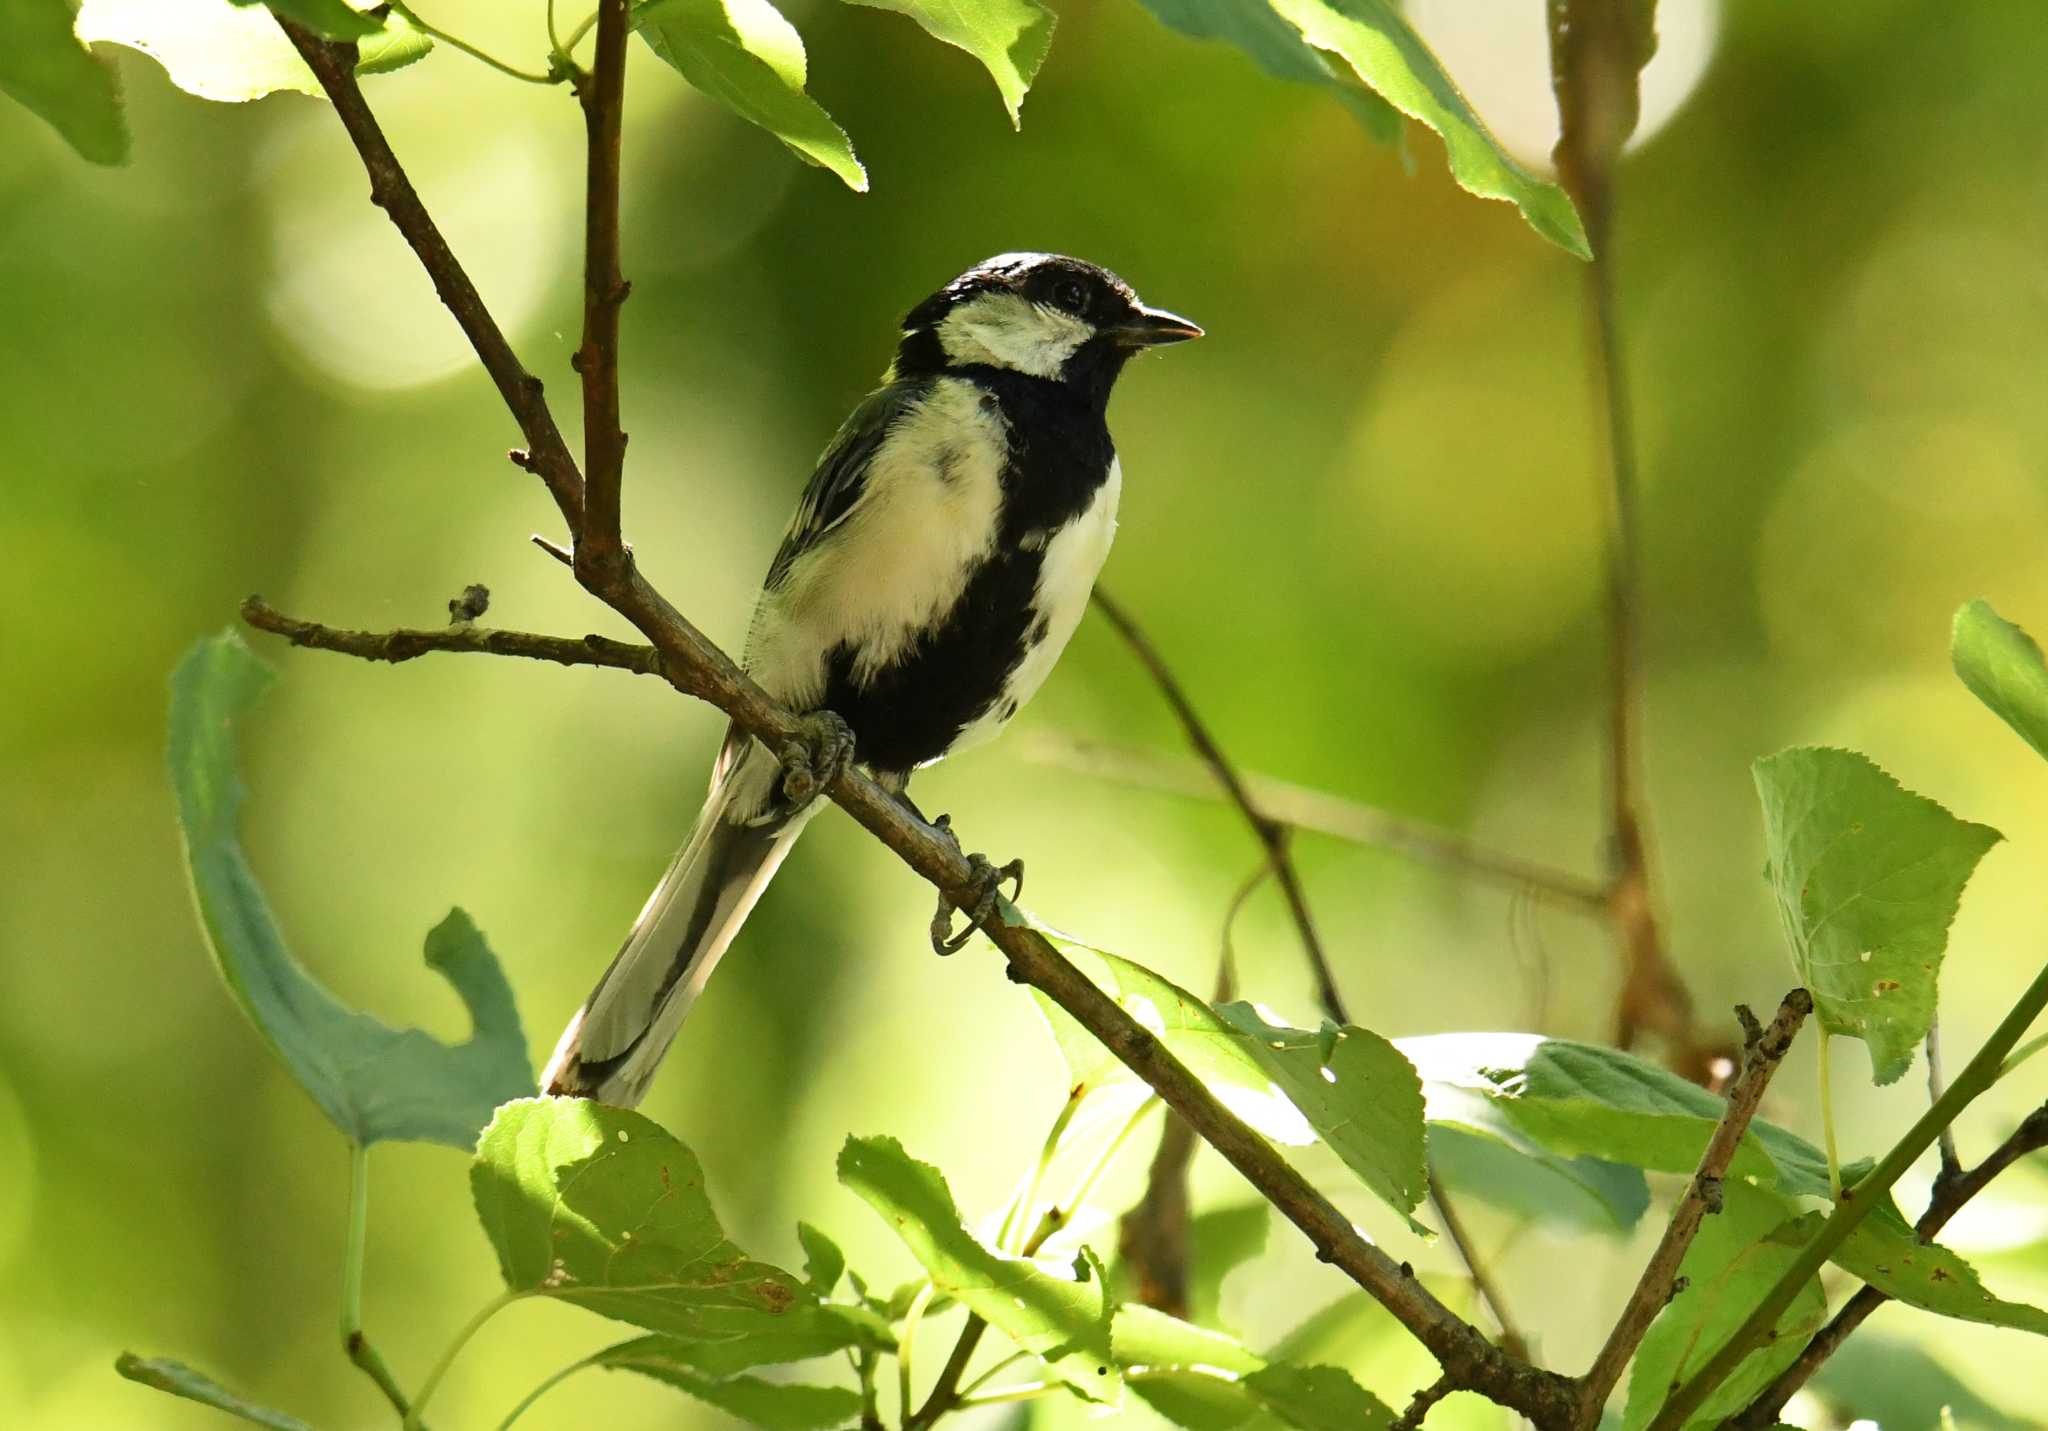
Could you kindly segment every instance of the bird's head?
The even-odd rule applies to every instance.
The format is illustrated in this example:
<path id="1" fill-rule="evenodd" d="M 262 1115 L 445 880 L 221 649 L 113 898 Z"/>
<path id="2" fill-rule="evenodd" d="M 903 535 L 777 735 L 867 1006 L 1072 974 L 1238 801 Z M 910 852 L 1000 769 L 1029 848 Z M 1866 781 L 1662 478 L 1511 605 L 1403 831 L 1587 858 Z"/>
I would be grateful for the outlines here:
<path id="1" fill-rule="evenodd" d="M 1176 314 L 1144 305 L 1126 282 L 1101 267 L 1069 257 L 1038 252 L 999 255 L 971 268 L 913 309 L 904 319 L 902 340 L 892 372 L 898 377 L 929 376 L 952 369 L 991 367 L 1068 384 L 1103 401 L 1127 359 L 1146 348 L 1200 337 L 1203 329 Z"/>

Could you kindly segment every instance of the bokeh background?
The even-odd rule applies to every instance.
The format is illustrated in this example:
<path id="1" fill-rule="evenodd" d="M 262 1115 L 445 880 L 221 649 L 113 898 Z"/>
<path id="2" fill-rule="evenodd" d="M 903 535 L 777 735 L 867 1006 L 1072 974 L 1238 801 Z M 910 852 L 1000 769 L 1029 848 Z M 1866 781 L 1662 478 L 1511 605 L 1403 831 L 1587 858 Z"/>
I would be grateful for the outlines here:
<path id="1" fill-rule="evenodd" d="M 1069 4 L 1016 136 L 983 72 L 897 16 L 799 3 L 815 93 L 850 131 L 874 181 L 860 197 L 634 55 L 627 148 L 627 527 L 645 570 L 728 645 L 817 449 L 885 363 L 899 313 L 971 260 L 1012 247 L 1060 248 L 1102 260 L 1212 334 L 1130 372 L 1112 411 L 1130 480 L 1106 584 L 1139 614 L 1240 763 L 1587 874 L 1599 864 L 1601 522 L 1573 260 L 1447 179 L 1433 135 L 1377 148 L 1327 95 L 1267 80 L 1236 52 L 1168 33 L 1136 4 Z M 334 1346 L 345 1150 L 224 998 L 190 913 L 161 756 L 168 671 L 249 592 L 343 625 L 434 624 L 465 582 L 487 582 L 503 625 L 626 634 L 525 540 L 556 525 L 543 491 L 502 457 L 517 434 L 367 188 L 326 106 L 294 96 L 210 106 L 122 53 L 137 153 L 125 170 L 89 168 L 22 110 L 0 107 L 0 1402 L 22 1430 L 219 1424 L 113 1378 L 117 1349 L 178 1354 L 327 1428 L 384 1425 L 387 1412 Z M 2048 771 L 1946 669 L 1947 618 L 1969 596 L 2048 632 L 2048 95 L 2037 6 L 1666 1 L 1652 125 L 1627 164 L 1619 262 L 1644 466 L 1648 793 L 1670 941 L 1708 1019 L 1774 1002 L 1792 980 L 1765 887 L 1749 760 L 1795 741 L 1852 744 L 1960 813 L 2006 831 L 1967 893 L 1944 974 L 1947 1046 L 1971 1050 L 2033 970 L 2048 932 Z M 344 999 L 456 1038 L 460 1009 L 417 964 L 420 936 L 454 902 L 473 912 L 509 968 L 538 1059 L 609 953 L 694 813 L 721 720 L 649 680 L 469 658 L 380 668 L 256 640 L 286 676 L 250 727 L 248 845 L 298 951 Z M 700 1005 L 646 1108 L 699 1150 L 730 1231 L 757 1256 L 796 1263 L 795 1217 L 825 1224 L 881 1285 L 910 1271 L 892 1235 L 831 1174 L 844 1135 L 886 1131 L 946 1170 L 971 1213 L 1001 1202 L 1064 1092 L 1039 1016 L 985 951 L 931 958 L 928 891 L 841 816 L 820 818 Z M 1029 868 L 1040 914 L 1200 989 L 1212 979 L 1224 906 L 1256 851 L 1227 809 L 1069 769 L 1076 740 L 1180 753 L 1162 703 L 1111 633 L 1094 620 L 1005 741 L 921 779 L 920 802 Z M 1305 836 L 1299 858 L 1356 1017 L 1387 1034 L 1514 1026 L 1605 1039 L 1614 1013 L 1616 958 L 1588 919 L 1381 851 Z M 531 366 L 564 396 L 577 324 L 581 129 L 567 93 L 509 83 L 449 50 L 366 87 L 435 211 Z M 373 1159 L 369 1323 L 408 1383 L 496 1282 L 454 1152 L 387 1145 Z M 1944 1397 L 1966 1427 L 2044 1425 L 2036 1342 L 1887 1310 L 1832 1385 L 1888 1428 L 1929 1426 Z M 1634 1277 L 1643 1242 L 1532 1230 L 1470 1210 L 1545 1358 L 1577 1368 Z M 1483 111 L 1526 154 L 1549 146 L 1540 0 L 1430 0 L 1415 10 Z M 481 1337 L 437 1399 L 436 1424 L 492 1425 L 540 1368 L 609 1334 L 566 1310 L 518 1307 Z M 2002 1293 L 2048 1296 L 2048 1169 L 2013 1171 L 1953 1231 Z M 1226 1289 L 1225 1314 L 1265 1343 L 1346 1289 L 1286 1232 Z M 534 1427 L 724 1425 L 724 1417 L 649 1383 L 593 1375 L 535 1410 Z M 1314 1015 L 1294 936 L 1269 890 L 1237 926 L 1244 986 L 1297 1021 Z M 1878 1152 L 1923 1106 L 1920 1074 L 1878 1091 L 1850 1045 L 1837 1051 L 1846 1148 Z M 511 57 L 540 60 L 539 3 L 433 0 L 427 17 Z M 1428 1380 L 1426 1363 L 1364 1333 L 1340 1355 L 1391 1399 Z M 1960 1126 L 1968 1158 L 2043 1095 L 2033 1067 Z M 1817 1136 L 1811 1044 L 1773 1089 L 1772 1116 Z M 1355 1202 L 1363 1223 L 1432 1275 L 1451 1264 Z M 1243 1196 L 1228 1169 L 1202 1162 L 1201 1204 Z M 1500 1412 L 1452 1401 L 1443 1425 L 1503 1426 Z M 1797 1417 L 1828 1427 L 1843 1405 L 1807 1399 Z"/>

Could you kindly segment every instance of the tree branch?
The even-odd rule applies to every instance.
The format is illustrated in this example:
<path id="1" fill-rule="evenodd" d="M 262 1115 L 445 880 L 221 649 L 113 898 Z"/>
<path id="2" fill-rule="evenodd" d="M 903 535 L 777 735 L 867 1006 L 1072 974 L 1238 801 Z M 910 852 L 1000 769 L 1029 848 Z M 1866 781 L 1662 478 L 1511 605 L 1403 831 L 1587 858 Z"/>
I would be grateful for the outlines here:
<path id="1" fill-rule="evenodd" d="M 243 602 L 239 613 L 249 626 L 283 637 L 293 645 L 339 653 L 371 661 L 401 663 L 432 652 L 452 652 L 504 656 L 547 661 L 562 665 L 599 666 L 659 677 L 666 676 L 660 654 L 651 647 L 627 644 L 596 635 L 568 638 L 464 625 L 423 629 L 400 629 L 376 632 L 336 628 L 282 614 L 254 595 Z"/>
<path id="2" fill-rule="evenodd" d="M 582 383 L 585 450 L 585 514 L 575 542 L 579 573 L 607 570 L 626 558 L 621 532 L 620 497 L 626 436 L 621 428 L 618 359 L 620 312 L 630 288 L 621 275 L 619 222 L 623 93 L 629 0 L 598 0 L 594 65 L 590 72 L 577 71 L 573 79 L 585 117 L 588 142 L 583 336 L 573 361 Z"/>
<path id="3" fill-rule="evenodd" d="M 1803 987 L 1787 994 L 1769 1028 L 1760 1028 L 1746 1006 L 1737 1007 L 1745 1032 L 1742 1069 L 1727 1092 L 1727 1106 L 1707 1144 L 1698 1165 L 1632 1295 L 1581 1384 L 1580 1425 L 1590 1428 L 1598 1425 L 1605 1402 L 1653 1321 L 1673 1297 L 1679 1269 L 1705 1215 L 1722 1210 L 1722 1181 L 1769 1084 L 1814 1004 L 1810 995 Z"/>

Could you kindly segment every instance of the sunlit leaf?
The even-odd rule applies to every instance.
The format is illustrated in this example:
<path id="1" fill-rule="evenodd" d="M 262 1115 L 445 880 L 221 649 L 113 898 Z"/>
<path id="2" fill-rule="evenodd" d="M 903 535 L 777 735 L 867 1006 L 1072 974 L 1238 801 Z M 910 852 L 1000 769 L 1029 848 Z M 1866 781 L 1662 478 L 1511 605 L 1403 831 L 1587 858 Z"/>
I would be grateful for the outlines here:
<path id="1" fill-rule="evenodd" d="M 1401 114 L 1356 80 L 1345 66 L 1336 64 L 1302 38 L 1301 32 L 1265 4 L 1236 0 L 1142 0 L 1146 8 L 1165 25 L 1192 38 L 1221 41 L 1239 48 L 1268 74 L 1283 80 L 1324 85 L 1334 90 L 1376 140 L 1388 144 L 1401 139 Z"/>
<path id="2" fill-rule="evenodd" d="M 806 1254 L 806 1278 L 818 1295 L 829 1297 L 845 1272 L 845 1256 L 832 1237 L 810 1223 L 799 1220 L 798 1227 L 799 1240 Z"/>
<path id="3" fill-rule="evenodd" d="M 221 1386 L 205 1375 L 175 1360 L 142 1358 L 124 1352 L 115 1363 L 116 1371 L 125 1378 L 181 1398 L 201 1403 L 226 1413 L 242 1421 L 278 1431 L 313 1431 L 308 1423 L 286 1413 L 252 1403 Z"/>
<path id="4" fill-rule="evenodd" d="M 99 164 L 117 164 L 128 158 L 130 140 L 122 110 L 117 77 L 111 65 L 89 53 L 74 33 L 74 12 L 69 0 L 0 0 L 0 91 L 48 122 L 82 157 Z"/>
<path id="5" fill-rule="evenodd" d="M 721 1379 L 705 1376 L 683 1356 L 690 1344 L 659 1336 L 643 1338 L 606 1349 L 593 1358 L 594 1365 L 608 1369 L 633 1371 L 681 1390 L 748 1423 L 772 1431 L 821 1431 L 857 1420 L 862 1406 L 858 1392 L 843 1388 L 768 1381 L 748 1375 Z"/>
<path id="6" fill-rule="evenodd" d="M 1433 55 L 1390 0 L 1268 0 L 1273 10 L 1297 29 L 1309 44 L 1341 57 L 1365 84 L 1398 109 L 1436 131 L 1444 140 L 1451 173 L 1461 186 L 1475 195 L 1513 202 L 1536 231 L 1581 258 L 1592 257 L 1579 216 L 1562 189 L 1533 175 L 1503 149 Z"/>
<path id="7" fill-rule="evenodd" d="M 840 1181 L 870 1204 L 899 1235 L 940 1288 L 1047 1363 L 1053 1373 L 1089 1400 L 1113 1404 L 1119 1397 L 1120 1381 L 1111 1360 L 1109 1310 L 1103 1278 L 1092 1276 L 1086 1283 L 1063 1277 L 1031 1260 L 997 1253 L 967 1231 L 944 1177 L 936 1168 L 910 1158 L 894 1139 L 849 1137 L 837 1161 Z"/>
<path id="8" fill-rule="evenodd" d="M 532 1093 L 534 1084 L 513 996 L 481 934 L 459 909 L 426 936 L 426 963 L 460 995 L 475 1028 L 468 1042 L 449 1046 L 416 1029 L 397 1030 L 337 1002 L 290 954 L 240 845 L 236 826 L 245 793 L 237 769 L 236 727 L 274 677 L 233 631 L 198 644 L 181 663 L 172 680 L 169 757 L 191 882 L 210 950 L 232 996 L 294 1077 L 337 1126 L 362 1145 L 386 1139 L 432 1141 L 469 1149 L 497 1104 Z"/>
<path id="9" fill-rule="evenodd" d="M 1713 1358 L 1809 1242 L 1824 1220 L 1820 1212 L 1784 1220 L 1780 1199 L 1732 1179 L 1724 1184 L 1724 1210 L 1705 1219 L 1679 1270 L 1687 1284 L 1660 1313 L 1643 1340 L 1632 1365 L 1623 1420 L 1624 1431 L 1643 1431 L 1672 1391 Z M 1826 1317 L 1826 1301 L 1817 1279 L 1809 1279 L 1780 1317 L 1771 1336 L 1747 1356 L 1686 1423 L 1686 1431 L 1705 1431 L 1741 1409 L 1792 1362 Z"/>
<path id="10" fill-rule="evenodd" d="M 359 13 L 341 0 L 229 0 L 235 6 L 247 8 L 267 8 L 326 38 L 337 40 L 359 40 L 377 32 L 381 26 L 375 18 Z"/>
<path id="11" fill-rule="evenodd" d="M 1116 1310 L 1112 1341 L 1118 1364 L 1131 1374 L 1129 1388 L 1164 1416 L 1191 1431 L 1229 1431 L 1264 1411 L 1303 1431 L 1367 1431 L 1390 1424 L 1393 1413 L 1340 1369 L 1327 1366 L 1302 1367 L 1261 1357 L 1227 1335 L 1180 1320 L 1142 1305 L 1127 1305 Z"/>
<path id="12" fill-rule="evenodd" d="M 1519 1219 L 1584 1231 L 1616 1231 L 1630 1229 L 1647 1209 L 1650 1191 L 1642 1170 L 1594 1157 L 1557 1157 L 1517 1132 L 1500 1113 L 1475 1094 L 1472 1103 L 1493 1113 L 1493 1125 L 1481 1133 L 1465 1123 L 1430 1119 L 1429 1146 L 1433 1169 L 1449 1191 L 1460 1198 L 1473 1197 Z"/>
<path id="13" fill-rule="evenodd" d="M 1877 1083 L 1891 1083 L 1907 1070 L 1935 1015 L 1939 967 L 1964 886 L 1984 853 L 2002 837 L 1992 828 L 1957 819 L 1939 804 L 1909 791 L 1862 755 L 1843 750 L 1799 747 L 1758 761 L 1753 770 L 1763 809 L 1769 873 L 1798 974 L 1813 996 L 1822 1028 L 1865 1041 Z"/>
<path id="14" fill-rule="evenodd" d="M 186 92 L 217 102 L 242 102 L 285 90 L 319 97 L 321 88 L 271 14 L 260 6 L 239 7 L 222 0 L 84 0 L 78 15 L 78 34 L 83 40 L 121 44 L 145 53 L 162 65 L 173 83 Z M 393 11 L 359 41 L 358 74 L 376 74 L 405 67 L 431 50 L 433 41 Z"/>
<path id="15" fill-rule="evenodd" d="M 864 192 L 869 183 L 845 133 L 806 92 L 807 60 L 799 33 L 768 0 L 643 0 L 633 11 L 633 25 L 651 49 L 693 86 L 774 135 L 805 161 L 830 169 L 852 189 Z"/>
<path id="16" fill-rule="evenodd" d="M 2048 1335 L 2048 1312 L 2026 1304 L 2001 1300 L 1985 1288 L 1976 1270 L 1960 1256 L 1941 1245 L 1924 1243 L 1889 1201 L 1867 1215 L 1833 1257 L 1834 1262 L 1895 1299 L 1938 1315 Z"/>
<path id="17" fill-rule="evenodd" d="M 1975 600 L 1957 610 L 1952 633 L 1952 663 L 1967 688 L 2043 756 L 2048 759 L 2048 667 L 2038 646 L 2024 630 L 2000 618 L 1987 602 Z"/>
<path id="18" fill-rule="evenodd" d="M 1034 0 L 850 0 L 856 4 L 911 16 L 930 36 L 967 52 L 983 64 L 997 85 L 1014 126 L 1019 125 L 1021 104 L 1049 49 L 1055 22 L 1055 14 Z"/>
<path id="19" fill-rule="evenodd" d="M 1393 1412 L 1341 1369 L 1325 1366 L 1301 1367 L 1274 1362 L 1244 1378 L 1244 1386 L 1260 1404 L 1300 1431 L 1371 1431 L 1391 1425 Z"/>

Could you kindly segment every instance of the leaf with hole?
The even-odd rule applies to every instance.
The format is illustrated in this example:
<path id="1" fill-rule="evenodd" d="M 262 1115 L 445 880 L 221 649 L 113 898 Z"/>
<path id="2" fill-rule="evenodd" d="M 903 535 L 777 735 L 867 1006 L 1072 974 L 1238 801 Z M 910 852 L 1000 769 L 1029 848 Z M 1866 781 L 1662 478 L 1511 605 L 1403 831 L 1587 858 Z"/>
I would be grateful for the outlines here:
<path id="1" fill-rule="evenodd" d="M 1021 104 L 1049 49 L 1055 23 L 1054 13 L 1034 0 L 849 0 L 854 4 L 908 15 L 933 38 L 964 51 L 982 63 L 996 83 L 1014 127 L 1020 127 Z"/>
<path id="2" fill-rule="evenodd" d="M 198 97 L 221 102 L 243 102 L 284 90 L 320 97 L 324 92 L 272 15 L 259 5 L 231 6 L 216 0 L 83 0 L 77 23 L 80 39 L 124 45 L 148 55 L 161 65 L 175 86 Z M 432 40 L 394 12 L 383 17 L 358 42 L 358 75 L 373 75 L 403 68 L 431 51 Z"/>
<path id="3" fill-rule="evenodd" d="M 396 1030 L 340 1003 L 290 954 L 239 842 L 237 825 L 245 793 L 237 768 L 237 730 L 274 676 L 232 631 L 198 644 L 181 663 L 172 680 L 169 757 L 188 869 L 209 948 L 230 994 L 294 1077 L 342 1132 L 364 1146 L 385 1139 L 439 1142 L 468 1150 L 498 1104 L 533 1093 L 534 1084 L 512 992 L 481 934 L 459 909 L 426 936 L 426 963 L 452 985 L 472 1019 L 472 1036 L 450 1047 L 417 1029 Z"/>
<path id="4" fill-rule="evenodd" d="M 2002 619 L 1988 603 L 1977 599 L 1959 609 L 1953 621 L 1951 661 L 1960 678 L 1978 699 L 2002 719 L 2044 758 L 2048 758 L 2048 668 L 2039 647 L 2024 630 Z"/>
<path id="5" fill-rule="evenodd" d="M 1985 852 L 2002 837 L 1995 830 L 1956 818 L 1939 804 L 1906 789 L 1859 753 L 1827 748 L 1795 748 L 1756 762 L 1753 773 L 1763 808 L 1769 876 L 1799 976 L 1814 998 L 1816 1015 L 1824 1030 L 1860 1039 L 1868 1046 L 1875 1082 L 1888 1084 L 1906 1072 L 1935 1015 L 1939 969 L 1964 886 Z"/>
<path id="6" fill-rule="evenodd" d="M 277 1431 L 313 1431 L 308 1423 L 286 1413 L 255 1404 L 228 1390 L 202 1373 L 176 1360 L 138 1357 L 131 1353 L 124 1353 L 116 1360 L 115 1368 L 122 1377 L 180 1398 L 200 1403 L 246 1422 Z"/>
<path id="7" fill-rule="evenodd" d="M 112 65 L 88 52 L 74 31 L 74 12 L 69 0 L 0 0 L 0 28 L 7 38 L 0 45 L 0 90 L 51 125 L 80 156 L 104 166 L 126 161 L 130 146 L 117 77 Z"/>

